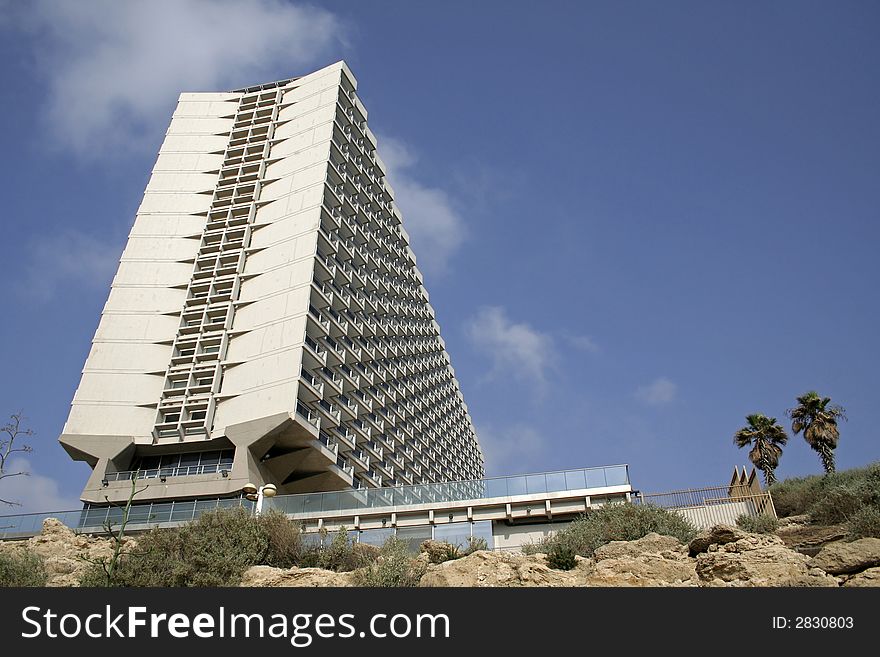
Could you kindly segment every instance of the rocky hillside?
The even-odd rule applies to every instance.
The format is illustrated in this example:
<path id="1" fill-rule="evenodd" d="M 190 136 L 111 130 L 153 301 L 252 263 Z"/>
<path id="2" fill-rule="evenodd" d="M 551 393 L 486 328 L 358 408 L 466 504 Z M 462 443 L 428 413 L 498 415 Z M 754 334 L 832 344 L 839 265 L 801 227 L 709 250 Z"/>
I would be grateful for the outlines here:
<path id="1" fill-rule="evenodd" d="M 880 539 L 868 538 L 843 543 L 834 529 L 822 532 L 815 528 L 789 523 L 776 534 L 751 534 L 729 526 L 719 525 L 703 532 L 686 545 L 671 537 L 651 534 L 635 541 L 610 543 L 598 549 L 592 559 L 578 557 L 574 568 L 567 571 L 551 569 L 543 554 L 525 555 L 508 552 L 478 551 L 464 557 L 440 563 L 430 563 L 442 547 L 427 541 L 418 557 L 426 563 L 426 570 L 420 581 L 420 586 L 509 587 L 541 586 L 552 587 L 589 586 L 711 586 L 715 587 L 796 586 L 880 586 Z M 107 539 L 77 535 L 58 521 L 50 519 L 45 522 L 41 535 L 22 543 L 10 542 L 0 543 L 0 551 L 16 550 L 26 546 L 43 558 L 49 577 L 48 586 L 75 586 L 88 563 L 83 556 L 93 559 L 109 555 L 112 547 Z M 254 566 L 244 573 L 241 586 L 269 587 L 353 586 L 354 575 L 313 568 L 278 569 L 266 566 Z M 808 537 L 798 544 L 800 534 Z"/>

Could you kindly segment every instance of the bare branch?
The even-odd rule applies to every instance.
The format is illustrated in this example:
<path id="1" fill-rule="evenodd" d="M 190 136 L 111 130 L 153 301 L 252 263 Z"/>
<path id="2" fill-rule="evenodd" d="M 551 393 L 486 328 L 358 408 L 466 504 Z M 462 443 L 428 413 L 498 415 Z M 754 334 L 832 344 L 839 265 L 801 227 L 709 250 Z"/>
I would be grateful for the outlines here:
<path id="1" fill-rule="evenodd" d="M 0 480 L 10 477 L 21 476 L 26 476 L 30 473 L 24 471 L 16 472 L 6 472 L 7 461 L 15 454 L 25 454 L 33 452 L 33 447 L 21 441 L 35 434 L 32 430 L 23 428 L 22 425 L 25 419 L 21 411 L 10 416 L 10 421 L 0 428 L 0 450 Z M 18 502 L 0 499 L 0 503 L 12 506 L 21 506 Z"/>

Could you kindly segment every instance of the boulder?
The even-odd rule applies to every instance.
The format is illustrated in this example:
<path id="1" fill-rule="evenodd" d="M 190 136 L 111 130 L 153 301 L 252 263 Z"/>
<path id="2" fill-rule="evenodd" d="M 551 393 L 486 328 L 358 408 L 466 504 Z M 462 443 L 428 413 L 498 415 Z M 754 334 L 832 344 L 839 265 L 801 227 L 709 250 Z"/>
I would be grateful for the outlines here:
<path id="1" fill-rule="evenodd" d="M 880 586 L 880 567 L 872 567 L 851 576 L 847 578 L 843 584 L 846 587 L 876 587 Z"/>
<path id="2" fill-rule="evenodd" d="M 837 542 L 826 546 L 811 560 L 811 565 L 833 575 L 856 573 L 873 567 L 880 566 L 880 538 L 863 538 L 852 542 Z"/>
<path id="3" fill-rule="evenodd" d="M 293 567 L 289 569 L 276 568 L 268 566 L 253 566 L 244 572 L 240 585 L 242 587 L 348 587 L 353 586 L 353 575 L 349 572 L 339 573 L 318 568 L 303 568 Z"/>
<path id="4" fill-rule="evenodd" d="M 696 572 L 705 585 L 712 586 L 724 585 L 731 586 L 818 586 L 835 587 L 840 584 L 836 579 L 809 565 L 809 558 L 785 547 L 783 541 L 775 535 L 745 533 L 741 539 L 725 543 L 714 543 L 696 557 Z"/>
<path id="5" fill-rule="evenodd" d="M 713 545 L 720 545 L 737 541 L 746 537 L 748 533 L 732 526 L 720 524 L 704 530 L 697 535 L 688 545 L 689 553 L 692 556 L 705 552 Z"/>
<path id="6" fill-rule="evenodd" d="M 798 515 L 793 515 L 778 519 L 779 528 L 787 527 L 793 525 L 805 525 L 810 523 L 810 516 L 807 514 L 802 514 Z"/>
<path id="7" fill-rule="evenodd" d="M 78 534 L 54 518 L 48 518 L 43 521 L 41 533 L 25 541 L 0 542 L 0 550 L 13 550 L 25 547 L 42 558 L 47 574 L 47 587 L 63 587 L 78 586 L 81 577 L 87 569 L 91 568 L 90 560 L 109 559 L 113 552 L 113 541 L 107 538 Z M 128 550 L 136 543 L 133 539 L 127 537 L 122 550 Z"/>
<path id="8" fill-rule="evenodd" d="M 651 533 L 635 541 L 613 541 L 600 547 L 595 551 L 594 558 L 598 561 L 609 559 L 618 559 L 637 558 L 647 553 L 652 554 L 676 554 L 684 557 L 684 548 L 681 542 L 676 538 L 655 533 Z"/>
<path id="9" fill-rule="evenodd" d="M 554 570 L 547 565 L 545 555 L 540 554 L 526 555 L 505 552 L 477 551 L 468 556 L 438 564 L 431 564 L 420 580 L 421 587 L 529 587 L 533 586 L 548 587 L 582 586 L 587 583 L 587 576 L 592 570 L 592 560 L 577 557 L 577 566 L 569 571 Z"/>
<path id="10" fill-rule="evenodd" d="M 596 562 L 594 569 L 585 583 L 590 586 L 630 586 L 653 587 L 684 586 L 699 586 L 699 579 L 695 570 L 694 561 L 683 554 L 677 558 L 668 558 L 659 554 L 646 553 L 634 558 L 606 558 Z"/>

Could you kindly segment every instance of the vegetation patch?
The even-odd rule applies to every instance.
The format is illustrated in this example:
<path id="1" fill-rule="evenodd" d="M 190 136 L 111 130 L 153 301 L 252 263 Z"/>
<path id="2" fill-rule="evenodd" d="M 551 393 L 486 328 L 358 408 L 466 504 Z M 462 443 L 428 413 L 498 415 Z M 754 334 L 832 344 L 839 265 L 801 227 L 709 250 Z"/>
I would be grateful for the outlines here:
<path id="1" fill-rule="evenodd" d="M 281 568 L 296 566 L 304 552 L 298 526 L 281 513 L 271 512 L 255 517 L 242 508 L 213 510 L 205 513 L 194 521 L 177 529 L 156 529 L 138 537 L 136 547 L 122 555 L 110 585 L 137 587 L 165 587 L 196 586 L 211 587 L 236 585 L 246 569 L 254 565 L 268 565 Z M 106 573 L 96 565 L 86 571 L 80 583 L 84 586 L 106 586 Z"/>
<path id="2" fill-rule="evenodd" d="M 523 550 L 531 553 L 540 552 L 557 554 L 562 562 L 569 551 L 574 555 L 589 557 L 593 555 L 596 549 L 612 541 L 629 541 L 641 538 L 652 532 L 675 537 L 685 544 L 697 534 L 696 528 L 683 517 L 671 511 L 650 505 L 639 505 L 626 503 L 607 505 L 578 518 L 555 534 L 540 542 L 527 547 Z"/>
<path id="3" fill-rule="evenodd" d="M 754 516 L 743 514 L 736 519 L 737 526 L 745 531 L 752 533 L 760 533 L 765 534 L 775 532 L 779 526 L 778 520 L 773 516 L 766 514 L 761 514 Z"/>
<path id="4" fill-rule="evenodd" d="M 376 562 L 354 572 L 354 583 L 359 586 L 378 587 L 417 587 L 428 566 L 422 561 L 411 557 L 409 542 L 392 536 L 385 542 L 381 548 Z"/>
<path id="5" fill-rule="evenodd" d="M 46 585 L 47 575 L 42 558 L 27 548 L 21 548 L 0 552 L 0 587 L 41 587 Z"/>

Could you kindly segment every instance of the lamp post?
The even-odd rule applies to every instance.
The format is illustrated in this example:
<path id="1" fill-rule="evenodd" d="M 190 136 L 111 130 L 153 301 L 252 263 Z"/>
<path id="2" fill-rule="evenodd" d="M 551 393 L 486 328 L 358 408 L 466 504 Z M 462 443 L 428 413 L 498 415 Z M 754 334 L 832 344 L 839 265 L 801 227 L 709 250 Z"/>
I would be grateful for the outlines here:
<path id="1" fill-rule="evenodd" d="M 271 483 L 258 487 L 252 483 L 248 482 L 242 489 L 247 499 L 256 502 L 255 509 L 255 515 L 261 515 L 264 498 L 270 498 L 275 496 L 277 492 L 277 487 Z"/>

